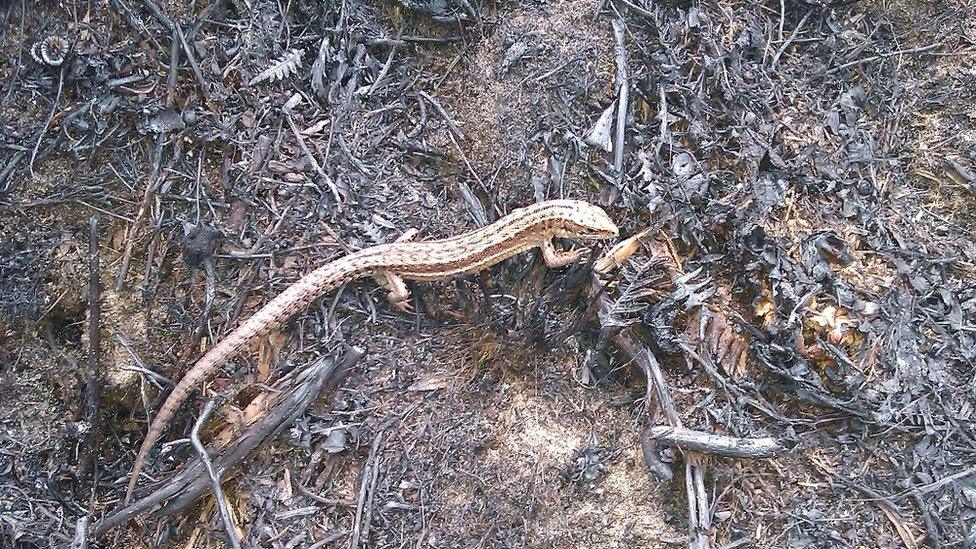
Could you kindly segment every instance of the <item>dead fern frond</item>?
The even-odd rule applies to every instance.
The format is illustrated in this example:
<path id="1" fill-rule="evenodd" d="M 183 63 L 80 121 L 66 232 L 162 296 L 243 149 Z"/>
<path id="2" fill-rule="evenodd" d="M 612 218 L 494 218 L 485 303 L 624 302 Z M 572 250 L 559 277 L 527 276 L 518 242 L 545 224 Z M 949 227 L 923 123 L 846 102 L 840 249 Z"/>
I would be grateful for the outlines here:
<path id="1" fill-rule="evenodd" d="M 697 348 L 700 354 L 708 353 L 713 361 L 717 365 L 728 375 L 736 379 L 743 377 L 746 372 L 747 359 L 749 347 L 749 340 L 735 329 L 735 323 L 719 308 L 711 309 L 707 307 L 702 307 L 693 313 L 690 319 L 685 333 L 690 344 Z"/>
<path id="2" fill-rule="evenodd" d="M 286 53 L 266 69 L 251 79 L 248 83 L 249 87 L 265 81 L 272 82 L 286 78 L 290 76 L 302 66 L 302 58 L 304 54 L 304 50 L 300 49 L 292 49 Z"/>
<path id="3" fill-rule="evenodd" d="M 619 287 L 620 291 L 619 295 L 610 305 L 606 312 L 602 315 L 601 325 L 605 327 L 627 327 L 640 321 L 644 313 L 650 305 L 650 299 L 658 295 L 661 287 L 667 279 L 666 272 L 662 267 L 663 263 L 660 259 L 650 259 L 639 263 L 632 260 L 628 267 L 620 271 L 623 279 Z"/>
<path id="4" fill-rule="evenodd" d="M 710 277 L 706 277 L 702 279 L 696 279 L 702 272 L 703 268 L 699 268 L 694 271 L 681 276 L 677 278 L 673 281 L 676 289 L 672 297 L 676 302 L 683 302 L 686 310 L 690 310 L 703 305 L 716 293 L 716 289 Z"/>

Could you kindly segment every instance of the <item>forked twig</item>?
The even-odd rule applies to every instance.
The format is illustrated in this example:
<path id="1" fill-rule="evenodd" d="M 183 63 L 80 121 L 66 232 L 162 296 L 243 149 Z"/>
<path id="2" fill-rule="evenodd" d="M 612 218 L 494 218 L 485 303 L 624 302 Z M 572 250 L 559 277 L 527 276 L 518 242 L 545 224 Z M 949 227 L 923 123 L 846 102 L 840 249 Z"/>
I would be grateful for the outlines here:
<path id="1" fill-rule="evenodd" d="M 211 415 L 216 405 L 216 399 L 210 399 L 191 430 L 190 439 L 200 458 L 206 470 L 211 482 L 217 507 L 230 544 L 235 549 L 239 549 L 240 545 L 235 528 L 231 521 L 222 489 L 218 472 L 214 468 L 212 462 L 199 436 L 199 432 L 202 426 Z"/>

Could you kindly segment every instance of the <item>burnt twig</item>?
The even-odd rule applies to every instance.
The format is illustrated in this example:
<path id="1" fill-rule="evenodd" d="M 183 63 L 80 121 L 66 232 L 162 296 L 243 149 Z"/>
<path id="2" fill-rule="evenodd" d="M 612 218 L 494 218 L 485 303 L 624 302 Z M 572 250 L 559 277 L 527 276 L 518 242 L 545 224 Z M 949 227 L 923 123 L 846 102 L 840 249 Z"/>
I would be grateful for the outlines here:
<path id="1" fill-rule="evenodd" d="M 689 512 L 689 542 L 688 547 L 694 549 L 711 547 L 707 534 L 710 528 L 710 512 L 707 493 L 704 487 L 704 473 L 703 458 L 693 452 L 685 452 L 685 480 Z M 614 338 L 615 343 L 638 363 L 656 389 L 660 405 L 670 425 L 679 428 L 684 427 L 675 407 L 658 361 L 648 349 L 639 346 L 627 335 L 626 330 Z"/>
<path id="2" fill-rule="evenodd" d="M 378 88 L 384 79 L 392 65 L 393 60 L 397 52 L 398 44 L 394 44 L 391 48 L 391 50 L 387 59 L 373 83 L 366 93 L 367 97 L 371 96 Z"/>
<path id="3" fill-rule="evenodd" d="M 461 195 L 468 207 L 469 212 L 474 220 L 477 226 L 482 227 L 488 224 L 487 214 L 482 204 L 468 184 L 459 178 L 458 183 L 458 189 Z M 469 169 L 471 169 L 471 173 L 474 174 L 473 168 L 468 164 Z M 461 152 L 463 159 L 464 154 Z"/>
<path id="4" fill-rule="evenodd" d="M 625 40 L 626 26 L 622 19 L 616 18 L 612 21 L 614 40 L 614 49 L 617 68 L 616 77 L 616 84 L 618 95 L 616 130 L 614 150 L 614 172 L 618 187 L 622 185 L 624 174 L 623 166 L 624 142 L 627 119 L 629 84 L 627 52 Z"/>
<path id="5" fill-rule="evenodd" d="M 198 453 L 200 460 L 203 464 L 210 479 L 217 507 L 230 544 L 235 549 L 239 549 L 240 545 L 235 528 L 231 520 L 220 482 L 219 473 L 213 466 L 212 462 L 204 446 L 199 437 L 199 432 L 202 426 L 210 416 L 215 408 L 216 400 L 210 399 L 191 430 L 190 439 L 193 446 Z"/>
<path id="6" fill-rule="evenodd" d="M 142 199 L 135 219 L 126 233 L 126 243 L 116 282 L 115 289 L 118 293 L 124 288 L 133 250 L 136 234 L 141 227 L 149 207 L 149 201 L 156 187 L 161 183 L 162 153 L 164 142 L 164 135 L 161 131 L 156 137 L 153 159 L 153 171 L 147 180 Z M 179 62 L 179 37 L 177 32 L 171 25 L 167 28 L 172 30 L 169 66 L 167 77 L 167 85 L 166 106 L 171 107 L 175 102 L 177 75 L 177 66 Z"/>
<path id="7" fill-rule="evenodd" d="M 126 233 L 126 244 L 116 281 L 115 291 L 121 291 L 125 286 L 125 281 L 131 260 L 136 235 L 149 212 L 150 199 L 153 193 L 162 180 L 161 172 L 157 169 L 147 180 L 140 207 L 134 220 Z"/>
<path id="8" fill-rule="evenodd" d="M 295 94 L 283 107 L 282 111 L 299 145 L 305 154 L 313 168 L 329 188 L 337 204 L 337 208 L 341 211 L 343 207 L 343 203 L 338 188 L 323 168 L 306 144 L 297 125 L 291 117 L 291 109 L 296 105 L 302 96 Z"/>
<path id="9" fill-rule="evenodd" d="M 21 40 L 18 43 L 18 50 L 16 63 L 14 65 L 14 70 L 13 75 L 7 80 L 6 89 L 2 103 L 7 103 L 16 85 L 20 70 L 23 65 L 23 53 L 25 49 L 25 41 Z M 21 0 L 20 21 L 20 32 L 21 36 L 25 36 L 25 18 L 27 10 L 27 4 L 26 0 Z M 0 177 L 0 182 L 3 182 L 3 177 Z"/>
<path id="10" fill-rule="evenodd" d="M 360 539 L 368 534 L 369 526 L 371 519 L 372 502 L 378 477 L 379 468 L 378 461 L 378 450 L 383 437 L 383 431 L 379 431 L 374 440 L 362 476 L 356 514 L 356 520 L 349 544 L 349 549 L 358 549 L 360 545 Z"/>
<path id="11" fill-rule="evenodd" d="M 650 429 L 650 436 L 665 444 L 676 446 L 681 449 L 733 458 L 766 458 L 775 456 L 782 452 L 783 448 L 775 438 L 742 438 L 710 434 L 680 427 L 656 426 Z"/>
<path id="12" fill-rule="evenodd" d="M 165 386 L 173 386 L 174 382 L 169 378 L 151 370 L 147 367 L 143 360 L 133 348 L 132 342 L 127 339 L 121 332 L 116 332 L 116 340 L 128 354 L 133 361 L 134 365 L 123 364 L 119 366 L 120 369 L 138 372 L 142 374 L 161 391 Z"/>
<path id="13" fill-rule="evenodd" d="M 685 474 L 686 491 L 688 495 L 689 519 L 689 549 L 706 549 L 712 546 L 708 537 L 711 514 L 708 501 L 708 495 L 704 486 L 704 479 L 705 473 L 702 456 L 692 453 L 686 453 L 685 460 L 686 469 Z"/>
<path id="14" fill-rule="evenodd" d="M 217 108 L 211 99 L 209 91 L 201 70 L 186 39 L 179 23 L 173 22 L 173 29 L 186 55 L 195 77 L 203 99 L 212 112 L 217 113 Z"/>
<path id="15" fill-rule="evenodd" d="M 157 3 L 152 0 L 142 0 L 143 4 L 147 7 L 155 18 L 168 29 L 173 29 L 174 23 L 165 13 Z"/>
<path id="16" fill-rule="evenodd" d="M 826 71 L 823 75 L 829 76 L 845 69 L 859 65 L 897 56 L 922 53 L 936 49 L 942 46 L 944 42 L 938 42 L 925 46 L 917 47 L 879 54 L 874 56 L 857 59 L 843 64 Z"/>
<path id="17" fill-rule="evenodd" d="M 439 102 L 433 97 L 424 91 L 420 91 L 419 94 L 425 99 L 430 102 L 435 109 L 446 122 L 452 135 L 456 136 L 459 140 L 465 140 L 465 136 L 458 125 Z"/>
<path id="18" fill-rule="evenodd" d="M 88 541 L 88 526 L 90 522 L 90 519 L 87 515 L 78 519 L 75 525 L 75 533 L 70 545 L 70 549 L 88 549 L 89 546 Z"/>
<path id="19" fill-rule="evenodd" d="M 788 38 L 783 43 L 774 55 L 770 64 L 770 69 L 775 71 L 779 60 L 782 55 L 789 46 L 796 38 L 799 32 L 809 17 L 813 13 L 813 9 L 807 11 L 803 17 L 793 30 Z"/>
<path id="20" fill-rule="evenodd" d="M 87 425 L 88 429 L 80 459 L 81 472 L 86 477 L 93 472 L 98 445 L 98 420 L 100 401 L 100 366 L 100 290 L 98 217 L 93 215 L 90 219 L 89 248 L 89 270 L 88 291 L 89 297 L 88 350 L 87 368 L 84 375 L 85 381 L 82 403 L 82 421 Z"/>
<path id="21" fill-rule="evenodd" d="M 55 113 L 55 111 L 59 103 L 63 88 L 65 71 L 67 70 L 66 66 L 62 66 L 59 72 L 59 77 L 58 86 L 55 99 L 52 103 L 50 112 L 44 124 L 39 132 L 31 153 L 30 160 L 28 166 L 29 172 L 32 177 L 34 176 L 34 165 L 41 142 L 46 134 Z"/>

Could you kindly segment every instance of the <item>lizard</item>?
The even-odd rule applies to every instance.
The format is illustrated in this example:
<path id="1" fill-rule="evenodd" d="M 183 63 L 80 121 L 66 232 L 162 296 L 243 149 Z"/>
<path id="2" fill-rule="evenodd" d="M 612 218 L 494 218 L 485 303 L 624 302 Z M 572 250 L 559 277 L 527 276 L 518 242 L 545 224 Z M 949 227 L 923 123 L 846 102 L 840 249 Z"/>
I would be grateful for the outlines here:
<path id="1" fill-rule="evenodd" d="M 611 239 L 619 235 L 618 228 L 602 208 L 579 200 L 549 200 L 515 210 L 487 226 L 444 239 L 425 241 L 412 241 L 413 234 L 410 230 L 394 242 L 368 247 L 338 258 L 308 273 L 270 301 L 205 353 L 174 387 L 151 422 L 134 462 L 125 497 L 126 504 L 130 501 L 149 451 L 162 435 L 173 417 L 198 383 L 202 382 L 220 365 L 227 362 L 313 302 L 316 298 L 356 279 L 372 276 L 389 290 L 387 298 L 396 309 L 410 313 L 408 290 L 404 280 L 423 281 L 443 280 L 459 275 L 477 273 L 515 255 L 539 247 L 545 263 L 552 268 L 564 267 L 582 259 L 585 250 L 556 251 L 552 238 L 569 238 L 583 240 Z"/>

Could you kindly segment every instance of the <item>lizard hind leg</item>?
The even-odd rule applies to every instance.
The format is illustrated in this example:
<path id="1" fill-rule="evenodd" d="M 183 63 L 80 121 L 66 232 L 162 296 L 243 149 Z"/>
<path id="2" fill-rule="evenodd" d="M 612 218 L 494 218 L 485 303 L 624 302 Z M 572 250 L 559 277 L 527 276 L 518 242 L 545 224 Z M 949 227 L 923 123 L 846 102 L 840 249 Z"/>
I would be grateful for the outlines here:
<path id="1" fill-rule="evenodd" d="M 386 298 L 392 306 L 401 312 L 408 314 L 414 314 L 414 310 L 410 303 L 410 292 L 403 278 L 391 272 L 387 271 L 381 274 L 384 280 L 380 283 L 390 290 Z"/>
<path id="2" fill-rule="evenodd" d="M 373 277 L 379 284 L 390 290 L 386 298 L 394 308 L 406 314 L 414 314 L 414 310 L 410 304 L 410 293 L 403 278 L 390 271 L 384 271 Z M 414 239 L 418 232 L 416 228 L 410 228 L 398 237 L 394 242 L 406 242 Z"/>

